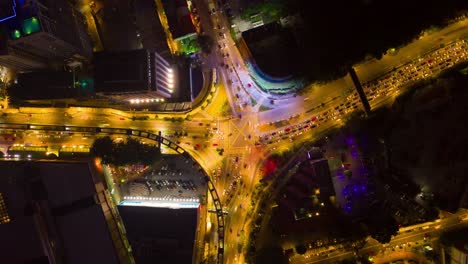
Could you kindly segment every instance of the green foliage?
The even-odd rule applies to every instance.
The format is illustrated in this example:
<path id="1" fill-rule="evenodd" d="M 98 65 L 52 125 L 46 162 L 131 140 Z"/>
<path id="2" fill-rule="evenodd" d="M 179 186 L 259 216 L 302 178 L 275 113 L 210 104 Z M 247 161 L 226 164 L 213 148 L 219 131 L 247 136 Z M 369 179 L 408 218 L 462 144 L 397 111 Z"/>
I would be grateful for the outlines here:
<path id="1" fill-rule="evenodd" d="M 189 55 L 197 52 L 201 49 L 200 44 L 195 34 L 194 36 L 192 36 L 179 40 L 180 48 L 180 52 L 185 55 Z"/>
<path id="2" fill-rule="evenodd" d="M 250 100 L 251 98 L 251 103 L 252 107 L 256 105 L 257 103 L 257 101 L 253 98 L 251 96 Z"/>
<path id="3" fill-rule="evenodd" d="M 159 148 L 155 146 L 144 144 L 139 141 L 129 137 L 126 142 L 122 142 L 116 143 L 108 136 L 105 137 L 96 139 L 91 148 L 91 152 L 93 156 L 100 157 L 104 164 L 111 164 L 120 166 L 140 163 L 146 165 L 151 165 L 162 157 Z"/>
<path id="4" fill-rule="evenodd" d="M 297 253 L 302 255 L 306 253 L 307 249 L 305 245 L 301 244 L 299 246 L 298 244 L 295 248 L 295 249 Z"/>
<path id="5" fill-rule="evenodd" d="M 344 174 L 347 178 L 351 178 L 352 176 L 352 171 L 350 170 L 346 170 L 345 169 Z"/>
<path id="6" fill-rule="evenodd" d="M 262 111 L 267 111 L 273 109 L 267 106 L 263 105 L 262 106 L 261 105 L 259 109 L 260 113 Z"/>
<path id="7" fill-rule="evenodd" d="M 227 100 L 226 100 L 222 106 L 221 113 L 222 111 L 222 116 L 226 117 L 227 116 L 231 116 L 232 114 L 232 113 L 231 109 Z"/>
<path id="8" fill-rule="evenodd" d="M 108 136 L 102 138 L 98 138 L 95 140 L 91 149 L 91 154 L 98 157 L 102 158 L 103 162 L 104 163 L 108 163 L 112 160 L 111 155 L 111 154 L 113 152 L 114 144 L 113 140 Z"/>
<path id="9" fill-rule="evenodd" d="M 369 232 L 372 237 L 380 243 L 383 244 L 390 242 L 392 236 L 396 235 L 398 231 L 398 225 L 396 221 L 392 217 L 381 212 L 380 213 L 376 212 L 378 214 L 372 217 L 369 222 L 367 227 Z"/>
<path id="10" fill-rule="evenodd" d="M 216 148 L 216 150 L 220 156 L 222 156 L 224 152 L 224 148 Z"/>
<path id="11" fill-rule="evenodd" d="M 132 121 L 139 120 L 149 120 L 149 116 L 132 116 Z"/>
<path id="12" fill-rule="evenodd" d="M 259 14 L 265 16 L 269 17 L 272 20 L 277 20 L 286 14 L 286 8 L 284 4 L 284 1 L 278 0 L 272 0 L 270 1 L 266 1 L 262 3 L 256 3 L 252 4 L 245 9 L 240 15 L 242 19 L 246 20 L 250 20 L 252 16 Z"/>
<path id="13" fill-rule="evenodd" d="M 254 262 L 252 263 L 261 264 L 265 263 L 274 264 L 285 264 L 289 263 L 288 259 L 284 254 L 283 249 L 279 247 L 272 247 L 270 248 L 265 248 L 259 249 L 254 258 Z"/>
<path id="14" fill-rule="evenodd" d="M 200 35 L 197 39 L 199 45 L 203 53 L 208 54 L 210 54 L 212 50 L 214 43 L 213 39 L 210 36 L 206 35 Z"/>

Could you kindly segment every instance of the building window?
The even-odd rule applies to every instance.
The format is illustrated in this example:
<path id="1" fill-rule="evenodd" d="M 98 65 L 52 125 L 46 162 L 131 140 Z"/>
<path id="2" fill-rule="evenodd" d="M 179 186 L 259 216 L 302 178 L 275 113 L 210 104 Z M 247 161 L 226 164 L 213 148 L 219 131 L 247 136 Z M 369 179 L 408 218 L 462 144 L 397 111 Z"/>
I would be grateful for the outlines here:
<path id="1" fill-rule="evenodd" d="M 6 224 L 10 222 L 11 220 L 8 214 L 8 213 L 4 199 L 2 193 L 0 193 L 0 224 Z"/>

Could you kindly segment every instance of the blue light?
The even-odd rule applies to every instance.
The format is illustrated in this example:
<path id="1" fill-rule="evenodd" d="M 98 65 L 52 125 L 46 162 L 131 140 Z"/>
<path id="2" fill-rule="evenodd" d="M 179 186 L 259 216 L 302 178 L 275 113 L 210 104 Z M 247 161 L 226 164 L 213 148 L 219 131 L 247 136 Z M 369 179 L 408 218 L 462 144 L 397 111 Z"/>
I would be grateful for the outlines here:
<path id="1" fill-rule="evenodd" d="M 10 19 L 16 17 L 16 4 L 15 0 L 12 0 L 13 4 L 13 9 L 12 7 L 14 15 L 4 18 L 0 19 L 0 23 L 2 22 Z M 23 4 L 24 2 L 24 0 L 23 0 Z"/>

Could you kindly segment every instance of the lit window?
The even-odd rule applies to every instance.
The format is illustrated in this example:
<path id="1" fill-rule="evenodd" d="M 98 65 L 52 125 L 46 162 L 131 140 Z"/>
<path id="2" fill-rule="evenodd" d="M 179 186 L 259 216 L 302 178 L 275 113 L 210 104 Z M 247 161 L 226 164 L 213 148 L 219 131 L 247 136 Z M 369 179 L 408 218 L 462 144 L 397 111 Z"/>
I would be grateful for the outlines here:
<path id="1" fill-rule="evenodd" d="M 0 195 L 0 224 L 6 224 L 10 222 L 11 220 L 8 214 L 8 213 L 5 202 L 3 198 L 3 196 L 1 192 Z"/>

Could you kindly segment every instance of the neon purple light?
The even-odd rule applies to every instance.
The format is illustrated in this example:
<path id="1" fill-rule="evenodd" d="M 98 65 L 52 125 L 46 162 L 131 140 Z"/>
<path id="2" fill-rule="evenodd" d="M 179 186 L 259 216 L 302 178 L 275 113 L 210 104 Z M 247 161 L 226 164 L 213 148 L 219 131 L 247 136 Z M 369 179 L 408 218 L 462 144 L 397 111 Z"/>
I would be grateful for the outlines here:
<path id="1" fill-rule="evenodd" d="M 0 23 L 7 20 L 12 18 L 15 17 L 16 17 L 16 4 L 15 0 L 12 0 L 13 4 L 13 9 L 12 7 L 14 15 L 1 19 L 0 18 Z"/>
<path id="2" fill-rule="evenodd" d="M 358 154 L 359 154 L 356 148 L 353 147 L 351 151 L 351 156 L 356 159 L 357 157 L 358 159 Z"/>
<path id="3" fill-rule="evenodd" d="M 351 137 L 347 137 L 346 139 L 346 143 L 350 146 L 354 146 L 355 142 L 353 138 Z"/>

